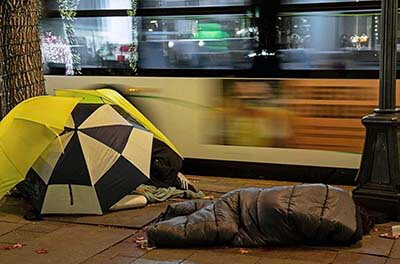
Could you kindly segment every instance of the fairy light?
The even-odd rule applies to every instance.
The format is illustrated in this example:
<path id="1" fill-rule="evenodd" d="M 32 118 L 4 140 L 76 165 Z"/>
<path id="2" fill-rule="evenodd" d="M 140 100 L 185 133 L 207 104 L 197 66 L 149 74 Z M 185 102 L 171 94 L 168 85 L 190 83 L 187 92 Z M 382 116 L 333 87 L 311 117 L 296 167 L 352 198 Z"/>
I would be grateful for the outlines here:
<path id="1" fill-rule="evenodd" d="M 70 75 L 81 74 L 81 58 L 79 53 L 77 49 L 77 43 L 75 34 L 74 21 L 76 20 L 75 15 L 76 17 L 76 11 L 79 4 L 80 0 L 57 0 L 59 7 L 59 11 L 62 18 L 64 29 L 65 35 L 65 39 L 69 47 L 71 59 L 70 60 L 66 59 L 65 61 L 66 71 L 66 75 Z"/>
<path id="2" fill-rule="evenodd" d="M 139 0 L 131 0 L 131 8 L 132 9 L 128 10 L 128 15 L 133 18 L 132 19 L 132 42 L 129 49 L 130 54 L 129 63 L 129 67 L 135 72 L 137 71 L 138 55 L 138 49 L 137 51 L 138 44 L 138 40 L 137 19 L 136 15 L 137 7 L 137 1 Z"/>

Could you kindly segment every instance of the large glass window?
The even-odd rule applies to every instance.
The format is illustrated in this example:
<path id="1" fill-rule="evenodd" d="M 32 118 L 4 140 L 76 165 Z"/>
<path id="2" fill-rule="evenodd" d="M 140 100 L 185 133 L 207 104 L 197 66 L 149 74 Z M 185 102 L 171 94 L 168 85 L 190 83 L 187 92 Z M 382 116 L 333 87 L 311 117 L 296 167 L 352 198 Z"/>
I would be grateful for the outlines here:
<path id="1" fill-rule="evenodd" d="M 59 18 L 48 19 L 42 23 L 42 51 L 45 63 L 45 69 L 46 73 L 55 73 L 73 63 L 72 55 L 74 49 L 79 56 L 81 68 L 86 70 L 100 68 L 112 70 L 117 68 L 128 68 L 130 54 L 129 49 L 132 39 L 132 18 L 128 17 L 79 17 L 74 21 L 75 39 L 76 45 L 72 46 L 67 44 L 63 21 Z"/>
<path id="2" fill-rule="evenodd" d="M 77 10 L 95 10 L 114 9 L 127 9 L 131 8 L 131 0 L 80 0 L 77 6 Z M 46 1 L 47 3 L 47 7 L 51 10 L 58 10 L 59 6 L 58 1 L 54 0 L 50 1 Z"/>
<path id="3" fill-rule="evenodd" d="M 251 16 L 245 15 L 222 15 L 218 16 L 209 15 L 205 16 L 174 16 L 152 17 L 143 17 L 141 20 L 139 34 L 139 66 L 142 68 L 175 69 L 188 69 L 192 68 L 209 69 L 237 69 L 250 68 L 252 65 L 252 58 L 248 55 L 254 52 L 255 42 L 251 32 Z"/>
<path id="4" fill-rule="evenodd" d="M 78 63 L 83 74 L 92 74 L 97 71 L 101 74 L 135 74 L 130 70 L 131 58 L 136 58 L 131 51 L 137 49 L 139 70 L 172 70 L 179 69 L 190 70 L 205 69 L 209 70 L 218 69 L 248 69 L 252 67 L 253 55 L 256 45 L 256 33 L 251 5 L 252 0 L 146 0 L 138 1 L 137 17 L 132 17 L 128 15 L 131 8 L 131 0 L 86 0 L 77 2 L 77 6 L 74 19 L 62 18 L 57 12 L 50 12 L 51 17 L 44 20 L 41 27 L 43 55 L 46 73 L 52 74 L 68 72 L 67 68 Z M 50 1 L 49 10 L 57 11 L 59 7 L 57 1 Z"/>
<path id="5" fill-rule="evenodd" d="M 281 2 L 284 4 L 303 4 L 320 3 L 355 3 L 367 1 L 376 1 L 374 0 L 282 0 Z"/>
<path id="6" fill-rule="evenodd" d="M 251 4 L 252 0 L 143 0 L 139 2 L 140 7 L 145 8 L 166 8 L 189 7 L 199 7 L 220 6 L 240 6 L 247 5 Z"/>
<path id="7" fill-rule="evenodd" d="M 377 69 L 379 65 L 379 52 L 380 47 L 379 28 L 380 14 L 372 12 L 364 13 L 336 12 L 313 12 L 315 13 L 284 14 L 278 17 L 278 43 L 282 69 L 316 69 L 323 70 L 338 69 L 342 70 L 349 69 L 355 70 L 372 69 Z"/>
<path id="8" fill-rule="evenodd" d="M 376 74 L 372 77 L 370 73 L 363 75 L 367 78 L 376 78 L 378 74 L 380 43 L 380 2 L 367 0 L 278 0 L 274 1 L 246 0 L 142 0 L 138 1 L 136 17 L 129 16 L 132 3 L 131 0 L 82 0 L 78 2 L 75 19 L 62 19 L 58 9 L 58 1 L 48 1 L 50 9 L 49 17 L 42 22 L 42 45 L 46 74 L 69 72 L 65 69 L 79 62 L 83 74 L 130 75 L 134 74 L 180 76 L 224 75 L 238 75 L 246 77 L 292 77 L 305 71 L 307 77 L 319 70 L 322 74 L 339 72 L 352 73 L 372 71 Z M 138 71 L 134 72 L 132 65 L 138 66 Z M 131 63 L 137 57 L 137 63 Z"/>

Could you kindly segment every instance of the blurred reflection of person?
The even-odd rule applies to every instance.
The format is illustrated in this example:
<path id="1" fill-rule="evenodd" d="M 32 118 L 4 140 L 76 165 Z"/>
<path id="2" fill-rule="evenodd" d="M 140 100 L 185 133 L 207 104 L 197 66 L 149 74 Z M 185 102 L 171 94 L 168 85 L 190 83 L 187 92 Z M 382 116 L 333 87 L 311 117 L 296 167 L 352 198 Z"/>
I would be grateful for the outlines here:
<path id="1" fill-rule="evenodd" d="M 357 35 L 355 34 L 350 37 L 350 38 L 352 46 L 352 47 L 356 48 L 360 48 L 361 47 L 360 44 L 360 37 Z"/>
<path id="2" fill-rule="evenodd" d="M 299 34 L 295 33 L 293 33 L 292 35 L 291 33 L 290 40 L 290 48 L 295 49 L 300 48 L 301 42 L 301 38 Z"/>
<path id="3" fill-rule="evenodd" d="M 368 47 L 369 39 L 369 37 L 364 33 L 360 36 L 359 40 L 361 48 L 362 47 Z"/>
<path id="4" fill-rule="evenodd" d="M 348 36 L 346 35 L 348 34 L 342 34 L 340 40 L 340 47 L 342 48 L 346 48 L 351 47 L 351 44 Z"/>

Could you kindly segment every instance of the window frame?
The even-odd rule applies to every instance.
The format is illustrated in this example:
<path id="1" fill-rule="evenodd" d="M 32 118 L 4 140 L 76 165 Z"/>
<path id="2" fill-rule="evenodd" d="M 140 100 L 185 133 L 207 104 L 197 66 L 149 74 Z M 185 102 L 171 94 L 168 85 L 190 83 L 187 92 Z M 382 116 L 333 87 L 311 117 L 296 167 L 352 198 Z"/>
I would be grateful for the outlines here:
<path id="1" fill-rule="evenodd" d="M 110 70 L 104 69 L 82 69 L 82 75 L 89 75 L 120 76 L 155 76 L 182 77 L 233 77 L 264 78 L 331 78 L 352 79 L 356 78 L 363 79 L 379 79 L 379 70 L 321 70 L 317 69 L 311 70 L 281 70 L 276 67 L 272 67 L 266 70 L 260 69 L 258 64 L 258 66 L 248 70 L 196 69 L 147 69 L 139 68 L 136 73 L 129 69 L 114 69 Z M 254 3 L 250 5 L 236 6 L 213 6 L 165 8 L 141 8 L 139 5 L 136 12 L 136 17 L 157 16 L 173 16 L 218 15 L 242 14 L 250 12 L 256 13 L 256 6 Z M 307 3 L 289 4 L 281 4 L 276 12 L 278 13 L 295 13 L 347 11 L 352 12 L 367 11 L 376 12 L 381 10 L 381 1 L 365 1 L 357 2 L 353 1 L 351 2 Z M 75 17 L 123 17 L 128 16 L 129 9 L 104 9 L 100 10 L 77 10 Z M 61 18 L 59 10 L 48 10 L 46 13 L 46 18 Z M 62 74 L 63 67 L 50 74 L 55 75 Z M 277 64 L 277 58 L 271 58 L 267 63 Z M 397 76 L 400 77 L 400 70 L 397 70 Z M 270 19 L 263 17 L 264 21 Z"/>

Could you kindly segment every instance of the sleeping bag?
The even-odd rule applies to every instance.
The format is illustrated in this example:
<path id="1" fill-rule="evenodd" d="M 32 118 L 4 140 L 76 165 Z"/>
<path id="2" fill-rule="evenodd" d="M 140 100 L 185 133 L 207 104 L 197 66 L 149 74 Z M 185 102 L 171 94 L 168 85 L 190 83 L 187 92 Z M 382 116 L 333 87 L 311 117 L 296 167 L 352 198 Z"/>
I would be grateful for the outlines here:
<path id="1" fill-rule="evenodd" d="M 303 185 L 268 188 L 245 188 L 232 191 L 213 201 L 194 200 L 173 204 L 169 206 L 159 222 L 149 227 L 147 231 L 149 243 L 156 246 L 181 247 L 190 246 L 211 246 L 220 245 L 242 247 L 252 247 L 268 245 L 312 244 L 350 244 L 362 239 L 362 229 L 361 218 L 349 193 L 343 189 L 321 184 L 305 184 Z"/>

